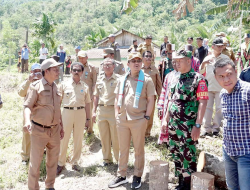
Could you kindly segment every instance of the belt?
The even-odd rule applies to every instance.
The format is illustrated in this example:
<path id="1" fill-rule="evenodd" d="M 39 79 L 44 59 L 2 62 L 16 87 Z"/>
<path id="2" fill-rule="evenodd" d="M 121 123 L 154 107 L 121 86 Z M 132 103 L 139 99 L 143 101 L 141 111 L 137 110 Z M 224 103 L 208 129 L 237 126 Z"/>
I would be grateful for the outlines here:
<path id="1" fill-rule="evenodd" d="M 109 106 L 113 106 L 115 105 L 110 105 L 102 104 L 98 104 L 98 106 L 106 106 L 104 107 Z"/>
<path id="2" fill-rule="evenodd" d="M 85 108 L 86 107 L 80 106 L 82 107 L 63 107 L 66 109 L 73 110 L 77 110 Z"/>
<path id="3" fill-rule="evenodd" d="M 56 126 L 52 125 L 54 126 L 46 126 L 38 123 L 32 120 L 32 123 L 41 127 L 46 128 L 54 128 Z"/>

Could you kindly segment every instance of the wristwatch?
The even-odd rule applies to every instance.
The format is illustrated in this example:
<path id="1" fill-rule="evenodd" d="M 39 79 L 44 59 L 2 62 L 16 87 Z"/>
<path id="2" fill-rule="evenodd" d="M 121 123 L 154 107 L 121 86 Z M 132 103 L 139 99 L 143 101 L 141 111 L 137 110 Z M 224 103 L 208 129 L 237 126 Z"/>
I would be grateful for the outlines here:
<path id="1" fill-rule="evenodd" d="M 195 124 L 196 129 L 197 128 L 201 128 L 201 124 Z"/>
<path id="2" fill-rule="evenodd" d="M 146 116 L 145 114 L 144 118 L 148 120 L 150 120 L 150 116 Z"/>
<path id="3" fill-rule="evenodd" d="M 86 120 L 88 121 L 91 120 L 87 118 Z"/>

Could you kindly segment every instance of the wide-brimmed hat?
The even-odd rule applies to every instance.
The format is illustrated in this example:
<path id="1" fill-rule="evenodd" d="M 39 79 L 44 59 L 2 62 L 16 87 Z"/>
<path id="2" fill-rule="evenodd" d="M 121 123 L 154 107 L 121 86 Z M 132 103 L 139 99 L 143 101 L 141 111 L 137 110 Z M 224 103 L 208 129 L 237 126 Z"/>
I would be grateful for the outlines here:
<path id="1" fill-rule="evenodd" d="M 103 54 L 100 55 L 104 56 L 108 56 L 106 55 L 113 53 L 114 55 L 114 49 L 112 48 L 106 48 L 103 50 Z"/>

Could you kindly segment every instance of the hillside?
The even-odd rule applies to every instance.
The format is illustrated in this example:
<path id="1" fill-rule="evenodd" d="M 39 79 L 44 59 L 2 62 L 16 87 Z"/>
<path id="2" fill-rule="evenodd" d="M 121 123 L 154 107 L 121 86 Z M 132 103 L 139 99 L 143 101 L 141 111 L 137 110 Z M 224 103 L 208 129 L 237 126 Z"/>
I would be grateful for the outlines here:
<path id="1" fill-rule="evenodd" d="M 151 34 L 155 43 L 161 44 L 164 35 L 168 35 L 172 43 L 176 43 L 177 47 L 186 41 L 187 36 L 196 36 L 211 37 L 214 31 L 208 31 L 214 23 L 220 19 L 220 16 L 209 16 L 204 13 L 217 5 L 228 3 L 226 0 L 200 0 L 193 13 L 188 13 L 188 16 L 177 21 L 172 12 L 177 6 L 180 0 L 141 0 L 138 8 L 129 15 L 123 14 L 120 12 L 123 0 L 57 0 L 2 0 L 0 3 L 0 26 L 1 42 L 0 50 L 4 54 L 11 54 L 13 58 L 17 56 L 17 52 L 26 39 L 26 29 L 29 33 L 28 43 L 29 42 L 30 47 L 34 41 L 39 39 L 32 37 L 33 28 L 32 23 L 45 12 L 48 15 L 57 23 L 56 30 L 53 36 L 55 40 L 56 46 L 63 43 L 69 53 L 74 53 L 74 45 L 80 45 L 85 49 L 91 48 L 94 44 L 93 41 L 97 41 L 106 36 L 122 28 L 130 31 L 138 35 L 143 36 L 147 34 Z M 10 56 L 4 56 L 0 62 L 7 62 Z M 86 37 L 90 35 L 92 39 L 87 41 Z M 226 31 L 227 26 L 221 28 Z M 8 44 L 12 40 L 12 45 Z"/>

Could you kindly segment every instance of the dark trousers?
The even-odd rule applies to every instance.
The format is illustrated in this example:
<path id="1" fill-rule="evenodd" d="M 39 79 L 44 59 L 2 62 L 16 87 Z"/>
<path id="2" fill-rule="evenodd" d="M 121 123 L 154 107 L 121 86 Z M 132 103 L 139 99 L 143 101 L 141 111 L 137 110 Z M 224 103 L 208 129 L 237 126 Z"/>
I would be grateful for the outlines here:
<path id="1" fill-rule="evenodd" d="M 28 59 L 21 59 L 21 72 L 23 73 L 28 71 Z"/>

